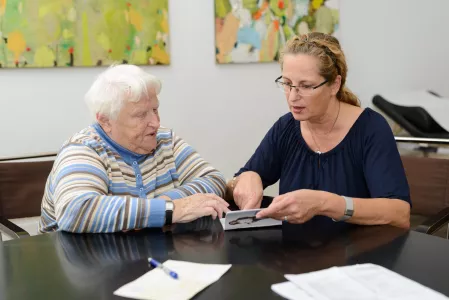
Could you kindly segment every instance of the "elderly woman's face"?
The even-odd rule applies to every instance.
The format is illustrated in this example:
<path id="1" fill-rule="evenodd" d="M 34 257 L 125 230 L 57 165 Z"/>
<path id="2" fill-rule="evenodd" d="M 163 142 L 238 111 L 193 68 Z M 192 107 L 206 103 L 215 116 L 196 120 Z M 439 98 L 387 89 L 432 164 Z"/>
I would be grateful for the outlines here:
<path id="1" fill-rule="evenodd" d="M 157 147 L 157 141 L 156 137 L 158 129 L 160 126 L 160 119 L 158 111 L 159 106 L 159 102 L 156 94 L 153 91 L 149 93 L 149 97 L 145 96 L 137 102 L 125 102 L 116 119 L 117 120 L 110 120 L 110 130 L 109 134 L 114 141 L 127 149 L 139 154 L 149 154 Z"/>

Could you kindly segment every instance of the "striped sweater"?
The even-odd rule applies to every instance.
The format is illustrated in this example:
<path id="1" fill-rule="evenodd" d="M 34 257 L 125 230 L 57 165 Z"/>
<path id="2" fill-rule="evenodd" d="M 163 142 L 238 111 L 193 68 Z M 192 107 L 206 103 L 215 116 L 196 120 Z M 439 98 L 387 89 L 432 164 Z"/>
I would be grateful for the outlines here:
<path id="1" fill-rule="evenodd" d="M 195 150 L 170 130 L 162 127 L 157 132 L 157 147 L 152 154 L 142 155 L 132 152 L 115 143 L 102 129 L 97 123 L 76 134 L 64 144 L 59 152 L 47 181 L 41 207 L 41 215 L 39 229 L 41 233 L 59 230 L 74 232 L 113 232 L 138 228 L 155 227 L 162 227 L 165 219 L 165 200 L 158 197 L 165 195 L 174 200 L 198 193 L 214 193 L 223 198 L 225 191 L 225 180 L 222 174 L 201 158 Z"/>

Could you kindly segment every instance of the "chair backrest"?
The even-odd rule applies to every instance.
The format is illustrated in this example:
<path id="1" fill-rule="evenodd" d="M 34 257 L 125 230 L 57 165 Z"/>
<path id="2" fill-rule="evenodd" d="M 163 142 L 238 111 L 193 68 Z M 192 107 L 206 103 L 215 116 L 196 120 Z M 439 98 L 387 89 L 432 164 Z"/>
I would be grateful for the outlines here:
<path id="1" fill-rule="evenodd" d="M 449 160 L 424 157 L 401 156 L 402 160 L 410 188 L 412 203 L 412 214 L 427 215 L 433 215 L 439 212 L 443 209 L 449 206 Z"/>
<path id="2" fill-rule="evenodd" d="M 412 107 L 396 105 L 388 101 L 379 95 L 375 95 L 372 100 L 373 104 L 390 118 L 414 137 L 449 138 L 449 133 L 436 122 L 432 117 L 424 108 L 411 106 Z"/>
<path id="3" fill-rule="evenodd" d="M 40 215 L 40 208 L 46 182 L 48 176 L 52 168 L 54 161 L 51 160 L 47 161 L 19 162 L 0 162 L 0 215 L 6 218 L 20 218 L 38 216 Z"/>

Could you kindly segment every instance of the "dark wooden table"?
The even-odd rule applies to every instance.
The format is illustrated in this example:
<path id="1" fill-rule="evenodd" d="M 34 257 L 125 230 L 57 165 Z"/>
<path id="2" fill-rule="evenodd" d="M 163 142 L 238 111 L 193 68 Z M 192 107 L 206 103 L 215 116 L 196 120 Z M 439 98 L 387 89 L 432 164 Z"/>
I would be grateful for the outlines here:
<path id="1" fill-rule="evenodd" d="M 145 258 L 151 256 L 162 261 L 169 259 L 206 263 L 233 264 L 232 268 L 218 281 L 197 295 L 194 299 L 280 299 L 271 289 L 271 284 L 285 281 L 283 274 L 308 272 L 330 267 L 370 262 L 384 266 L 449 296 L 449 241 L 415 232 L 410 232 L 387 226 L 357 227 L 340 232 L 330 232 L 322 233 L 304 226 L 285 225 L 281 228 L 234 231 L 224 232 L 218 220 L 202 219 L 196 222 L 175 227 L 171 233 L 164 233 L 159 230 L 147 230 L 116 234 L 95 234 L 77 235 L 60 232 L 0 243 L 0 299 L 124 299 L 113 295 L 113 291 L 149 271 Z"/>

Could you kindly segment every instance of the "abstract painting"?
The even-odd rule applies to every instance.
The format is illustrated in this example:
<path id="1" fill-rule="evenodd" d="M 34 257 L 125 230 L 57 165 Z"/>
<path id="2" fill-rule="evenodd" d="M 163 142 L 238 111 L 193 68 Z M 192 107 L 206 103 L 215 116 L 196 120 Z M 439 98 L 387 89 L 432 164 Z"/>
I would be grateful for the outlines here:
<path id="1" fill-rule="evenodd" d="M 335 35 L 338 30 L 339 22 L 339 11 L 338 0 L 215 0 L 215 16 L 216 62 L 221 64 L 232 63 L 265 62 L 278 61 L 280 51 L 285 43 L 290 37 L 316 31 Z"/>
<path id="2" fill-rule="evenodd" d="M 169 49 L 168 0 L 0 0 L 0 68 L 48 67 L 76 67 L 103 66 L 115 63 L 129 63 L 139 65 L 170 64 Z"/>

